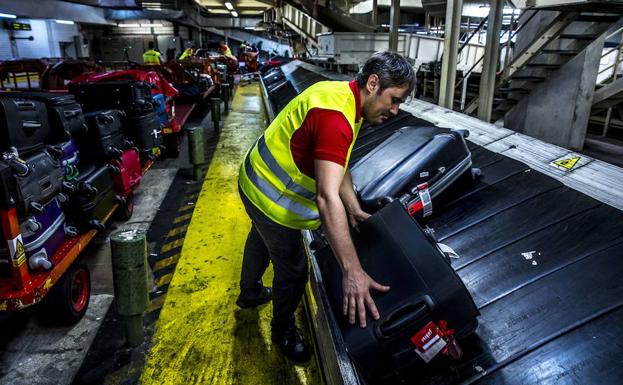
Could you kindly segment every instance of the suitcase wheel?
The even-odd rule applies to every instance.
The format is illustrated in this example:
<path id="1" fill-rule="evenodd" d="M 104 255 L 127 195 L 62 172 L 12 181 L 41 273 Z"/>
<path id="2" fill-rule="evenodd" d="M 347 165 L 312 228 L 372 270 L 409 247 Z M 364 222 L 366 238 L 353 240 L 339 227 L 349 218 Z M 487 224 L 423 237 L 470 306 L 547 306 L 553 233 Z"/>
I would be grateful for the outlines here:
<path id="1" fill-rule="evenodd" d="M 110 171 L 116 174 L 119 174 L 121 171 L 119 167 L 114 165 L 110 164 L 108 168 L 109 168 Z"/>
<path id="2" fill-rule="evenodd" d="M 105 229 L 105 225 L 99 220 L 97 219 L 93 219 L 88 222 L 90 228 L 100 231 L 102 231 Z"/>
<path id="3" fill-rule="evenodd" d="M 482 176 L 482 170 L 479 168 L 471 168 L 471 173 L 472 177 L 474 180 Z"/>
<path id="4" fill-rule="evenodd" d="M 59 193 L 57 196 L 57 199 L 60 204 L 65 203 L 69 200 L 67 195 L 63 193 Z"/>
<path id="5" fill-rule="evenodd" d="M 135 144 L 131 141 L 126 139 L 124 142 L 124 148 L 127 149 L 131 148 L 135 148 L 134 145 Z"/>
<path id="6" fill-rule="evenodd" d="M 44 206 L 41 204 L 37 202 L 31 202 L 29 206 L 30 210 L 34 213 L 38 215 L 43 213 L 44 211 Z"/>
<path id="7" fill-rule="evenodd" d="M 79 232 L 77 228 L 73 226 L 65 226 L 64 231 L 66 235 L 70 237 L 73 237 L 77 236 Z"/>
<path id="8" fill-rule="evenodd" d="M 87 183 L 83 183 L 81 186 L 81 191 L 85 192 L 88 195 L 96 195 L 98 192 L 97 188 L 94 187 Z"/>
<path id="9" fill-rule="evenodd" d="M 53 159 L 58 161 L 62 160 L 64 153 L 63 149 L 61 147 L 53 146 L 47 146 L 46 149 L 48 153 Z"/>
<path id="10" fill-rule="evenodd" d="M 31 172 L 31 170 L 29 166 L 24 162 L 18 159 L 14 158 L 13 158 L 9 160 L 9 163 L 12 169 L 16 176 L 21 177 L 27 177 Z"/>
<path id="11" fill-rule="evenodd" d="M 120 158 L 122 154 L 122 151 L 114 147 L 110 146 L 109 146 L 106 150 L 107 155 L 112 157 L 115 158 Z"/>
<path id="12" fill-rule="evenodd" d="M 30 219 L 25 222 L 25 226 L 33 233 L 34 233 L 38 232 L 41 228 L 41 224 L 38 222 L 33 218 Z"/>
<path id="13" fill-rule="evenodd" d="M 116 196 L 113 198 L 113 202 L 117 204 L 125 205 L 126 201 L 127 200 L 123 197 L 118 195 L 114 195 Z"/>
<path id="14" fill-rule="evenodd" d="M 66 181 L 63 181 L 62 184 L 62 191 L 69 194 L 74 193 L 76 189 L 74 184 L 70 182 Z"/>

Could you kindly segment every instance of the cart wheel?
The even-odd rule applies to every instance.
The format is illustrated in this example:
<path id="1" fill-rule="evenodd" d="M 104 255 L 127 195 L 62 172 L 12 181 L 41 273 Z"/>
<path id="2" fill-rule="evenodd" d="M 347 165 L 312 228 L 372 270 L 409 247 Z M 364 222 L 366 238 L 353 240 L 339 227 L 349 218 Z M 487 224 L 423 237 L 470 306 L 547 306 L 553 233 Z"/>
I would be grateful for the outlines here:
<path id="1" fill-rule="evenodd" d="M 134 205 L 134 199 L 133 192 L 130 192 L 125 198 L 125 204 L 120 204 L 116 212 L 116 219 L 123 221 L 128 221 L 132 217 Z"/>
<path id="2" fill-rule="evenodd" d="M 179 156 L 181 149 L 181 145 L 183 136 L 179 132 L 174 134 L 169 134 L 164 136 L 165 156 L 168 158 L 176 158 Z"/>
<path id="3" fill-rule="evenodd" d="M 90 273 L 86 265 L 73 263 L 60 279 L 53 287 L 47 298 L 47 306 L 50 314 L 54 314 L 54 320 L 64 324 L 73 324 L 79 321 L 85 313 L 88 307 L 91 289 Z"/>

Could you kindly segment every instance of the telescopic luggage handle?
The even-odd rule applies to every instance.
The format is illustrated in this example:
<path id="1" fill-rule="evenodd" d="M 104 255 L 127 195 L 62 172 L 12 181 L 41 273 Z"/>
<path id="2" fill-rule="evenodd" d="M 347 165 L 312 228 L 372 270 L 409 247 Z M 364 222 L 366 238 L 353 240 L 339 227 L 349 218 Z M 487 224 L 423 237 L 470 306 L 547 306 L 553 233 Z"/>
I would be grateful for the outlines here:
<path id="1" fill-rule="evenodd" d="M 396 310 L 386 318 L 386 320 L 381 323 L 378 330 L 382 337 L 388 338 L 400 333 L 407 329 L 409 326 L 420 323 L 427 319 L 435 307 L 433 302 L 430 296 L 424 296 L 421 300 L 415 303 L 406 305 Z"/>

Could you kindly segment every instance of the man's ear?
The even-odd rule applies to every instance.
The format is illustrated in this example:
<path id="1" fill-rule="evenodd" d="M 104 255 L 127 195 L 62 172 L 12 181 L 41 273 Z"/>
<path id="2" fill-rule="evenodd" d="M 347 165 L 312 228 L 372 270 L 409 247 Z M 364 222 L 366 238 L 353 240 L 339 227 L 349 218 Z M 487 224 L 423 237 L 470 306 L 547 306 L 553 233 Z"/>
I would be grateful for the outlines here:
<path id="1" fill-rule="evenodd" d="M 377 92 L 380 86 L 380 81 L 378 75 L 374 74 L 370 74 L 366 83 L 366 89 L 369 93 L 373 94 Z"/>

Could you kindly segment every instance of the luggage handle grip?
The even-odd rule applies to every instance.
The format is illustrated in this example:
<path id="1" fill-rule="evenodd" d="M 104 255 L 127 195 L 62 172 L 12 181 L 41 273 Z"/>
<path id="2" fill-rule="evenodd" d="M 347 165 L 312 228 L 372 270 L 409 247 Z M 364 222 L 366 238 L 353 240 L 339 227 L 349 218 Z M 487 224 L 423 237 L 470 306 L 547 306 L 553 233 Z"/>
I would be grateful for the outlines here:
<path id="1" fill-rule="evenodd" d="M 424 318 L 430 313 L 431 309 L 429 306 L 429 301 L 423 300 L 415 304 L 409 304 L 397 310 L 388 317 L 387 320 L 380 325 L 379 330 L 382 336 L 386 337 L 390 337 L 404 330 L 408 326 Z"/>
<path id="2" fill-rule="evenodd" d="M 28 128 L 35 128 L 37 129 L 42 127 L 42 123 L 38 121 L 28 121 L 24 120 L 22 123 L 23 127 Z"/>
<path id="3" fill-rule="evenodd" d="M 76 116 L 82 113 L 82 110 L 80 109 L 76 109 L 72 110 L 65 110 L 63 113 L 66 118 L 67 116 L 67 118 Z"/>

